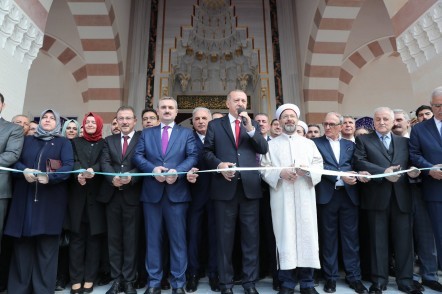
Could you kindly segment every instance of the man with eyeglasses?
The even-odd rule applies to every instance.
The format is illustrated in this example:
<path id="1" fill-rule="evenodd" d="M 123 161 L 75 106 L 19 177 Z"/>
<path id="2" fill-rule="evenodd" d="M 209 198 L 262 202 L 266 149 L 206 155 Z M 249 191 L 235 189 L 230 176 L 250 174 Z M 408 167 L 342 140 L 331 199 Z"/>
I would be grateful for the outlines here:
<path id="1" fill-rule="evenodd" d="M 279 278 L 281 282 L 280 294 L 293 294 L 295 286 L 299 281 L 301 294 L 314 294 L 318 293 L 314 287 L 313 268 L 320 268 L 315 192 L 314 187 L 321 179 L 321 175 L 316 173 L 309 174 L 303 167 L 310 167 L 322 170 L 323 163 L 322 158 L 315 144 L 310 140 L 296 133 L 296 127 L 298 123 L 300 112 L 299 108 L 293 104 L 284 104 L 277 108 L 275 116 L 279 120 L 283 130 L 282 134 L 269 142 L 269 152 L 261 159 L 261 165 L 265 167 L 291 167 L 287 168 L 262 170 L 262 176 L 269 186 L 272 218 L 279 264 Z"/>
<path id="2" fill-rule="evenodd" d="M 324 287 L 326 293 L 336 293 L 336 282 L 339 278 L 338 263 L 338 245 L 342 244 L 343 263 L 346 275 L 346 280 L 351 288 L 357 293 L 369 293 L 361 281 L 361 276 L 359 252 L 359 196 L 357 188 L 357 176 L 335 176 L 323 175 L 320 182 L 315 187 L 318 212 L 318 227 L 321 245 L 321 263 L 324 277 L 326 281 Z M 340 114 L 335 112 L 329 112 L 326 116 L 323 123 L 325 132 L 324 136 L 312 139 L 322 156 L 324 163 L 324 169 L 334 171 L 353 172 L 353 155 L 356 145 L 350 140 L 346 140 L 341 137 L 344 128 L 342 124 L 346 119 Z M 366 178 L 360 178 L 361 181 L 366 181 Z"/>
<path id="3" fill-rule="evenodd" d="M 434 115 L 432 119 L 425 120 L 415 125 L 412 129 L 410 137 L 410 158 L 413 164 L 420 168 L 435 168 L 430 170 L 426 170 L 422 172 L 422 187 L 423 197 L 427 204 L 427 208 L 433 228 L 437 251 L 437 257 L 439 262 L 439 266 L 442 265 L 442 199 L 441 195 L 442 187 L 442 87 L 438 87 L 433 90 L 430 104 Z"/>
<path id="4" fill-rule="evenodd" d="M 146 128 L 148 128 L 156 126 L 159 124 L 159 118 L 157 112 L 153 109 L 152 109 L 147 108 L 142 111 L 142 123 L 143 129 Z"/>
<path id="5" fill-rule="evenodd" d="M 139 177 L 134 177 L 124 174 L 139 172 L 132 161 L 135 151 L 135 147 L 140 136 L 140 132 L 135 132 L 136 119 L 134 109 L 129 106 L 121 106 L 117 112 L 116 118 L 121 134 L 116 134 L 106 137 L 104 147 L 100 161 L 102 171 L 108 173 L 114 173 L 119 175 L 105 177 L 105 183 L 97 200 L 106 204 L 106 210 L 108 233 L 108 239 L 109 257 L 111 268 L 111 275 L 114 281 L 111 287 L 105 294 L 116 294 L 122 292 L 126 294 L 137 294 L 134 285 L 136 277 L 136 261 L 140 215 L 140 184 Z"/>
<path id="6" fill-rule="evenodd" d="M 11 122 L 19 125 L 22 126 L 24 135 L 26 136 L 29 130 L 30 126 L 29 127 L 30 122 L 29 118 L 26 115 L 22 114 L 18 114 L 20 115 L 15 115 L 11 120 Z"/>

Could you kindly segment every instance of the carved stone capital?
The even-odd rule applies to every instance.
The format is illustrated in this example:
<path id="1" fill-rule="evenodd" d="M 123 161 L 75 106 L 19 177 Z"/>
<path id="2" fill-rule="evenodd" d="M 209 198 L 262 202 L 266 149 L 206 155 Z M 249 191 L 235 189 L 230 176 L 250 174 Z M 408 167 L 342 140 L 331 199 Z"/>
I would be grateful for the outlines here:
<path id="1" fill-rule="evenodd" d="M 29 16 L 22 11 L 12 0 L 0 0 L 0 45 L 2 49 L 7 51 L 11 56 L 15 58 L 21 63 L 24 63 L 28 69 L 35 58 L 36 58 L 39 50 L 43 44 L 43 33 L 32 21 Z"/>

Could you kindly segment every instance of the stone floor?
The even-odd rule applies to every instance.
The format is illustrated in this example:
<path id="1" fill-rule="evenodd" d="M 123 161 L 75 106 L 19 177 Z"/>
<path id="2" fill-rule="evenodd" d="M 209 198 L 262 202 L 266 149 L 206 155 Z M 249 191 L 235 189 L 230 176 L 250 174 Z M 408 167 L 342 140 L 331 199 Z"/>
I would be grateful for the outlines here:
<path id="1" fill-rule="evenodd" d="M 272 281 L 269 277 L 258 282 L 256 286 L 260 294 L 277 294 L 272 288 Z M 196 293 L 201 294 L 215 294 L 210 289 L 207 278 L 200 279 L 200 284 Z M 337 284 L 337 294 L 343 294 L 356 293 L 348 287 L 345 283 L 343 279 L 340 279 Z M 395 283 L 393 278 L 391 278 L 388 286 L 387 291 L 382 292 L 386 294 L 399 293 L 403 292 L 398 291 Z M 93 293 L 96 294 L 104 294 L 110 288 L 110 284 L 105 286 L 95 287 Z M 243 290 L 241 286 L 236 285 L 233 289 L 234 293 L 242 294 Z M 325 293 L 323 290 L 323 283 L 321 282 L 319 286 L 316 288 L 319 293 Z M 424 294 L 439 293 L 430 289 L 426 289 Z M 54 292 L 57 294 L 69 294 L 69 289 L 66 290 L 61 292 Z M 140 289 L 137 293 L 143 294 L 146 289 Z M 167 291 L 162 291 L 163 294 L 170 294 L 171 290 Z M 371 285 L 367 282 L 363 282 L 367 288 Z M 299 287 L 297 287 L 295 293 L 299 293 Z"/>

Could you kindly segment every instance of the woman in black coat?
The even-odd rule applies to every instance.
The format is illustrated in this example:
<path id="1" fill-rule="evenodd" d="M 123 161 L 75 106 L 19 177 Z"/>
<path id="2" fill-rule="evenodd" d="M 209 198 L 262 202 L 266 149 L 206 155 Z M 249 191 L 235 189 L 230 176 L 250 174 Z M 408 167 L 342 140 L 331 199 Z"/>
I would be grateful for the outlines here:
<path id="1" fill-rule="evenodd" d="M 104 143 L 102 136 L 103 120 L 98 114 L 90 113 L 84 117 L 82 125 L 84 130 L 83 137 L 74 138 L 72 141 L 74 152 L 74 169 L 85 169 L 86 171 L 74 176 L 68 205 L 70 229 L 71 230 L 69 255 L 70 257 L 70 279 L 72 284 L 71 293 L 89 293 L 93 291 L 93 282 L 96 278 L 99 266 L 101 239 L 106 227 L 105 221 L 104 206 L 95 200 L 101 186 L 102 176 L 93 173 L 100 170 L 100 158 Z"/>
<path id="2" fill-rule="evenodd" d="M 8 286 L 8 293 L 22 294 L 26 293 L 53 293 L 56 279 L 59 236 L 61 232 L 67 205 L 67 179 L 71 177 L 69 173 L 46 173 L 55 170 L 59 172 L 71 172 L 73 167 L 73 155 L 72 146 L 69 140 L 60 135 L 61 129 L 60 118 L 57 112 L 50 109 L 42 113 L 37 131 L 33 136 L 26 136 L 19 161 L 13 167 L 24 172 L 15 174 L 14 190 L 7 222 L 4 234 L 14 237 L 14 250 L 11 261 Z"/>

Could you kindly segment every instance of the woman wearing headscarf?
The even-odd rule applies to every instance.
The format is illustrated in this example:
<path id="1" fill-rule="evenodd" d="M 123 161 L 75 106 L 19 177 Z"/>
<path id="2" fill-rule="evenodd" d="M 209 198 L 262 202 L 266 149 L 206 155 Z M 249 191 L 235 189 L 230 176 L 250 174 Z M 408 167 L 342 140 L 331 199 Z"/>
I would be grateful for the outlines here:
<path id="1" fill-rule="evenodd" d="M 67 180 L 70 176 L 69 172 L 73 170 L 73 153 L 71 143 L 61 135 L 60 115 L 52 109 L 47 109 L 41 115 L 39 125 L 34 136 L 25 137 L 24 146 L 19 160 L 13 167 L 24 172 L 14 174 L 15 179 L 14 190 L 7 222 L 4 234 L 14 237 L 14 247 L 9 274 L 8 293 L 22 294 L 35 293 L 53 293 L 56 281 L 57 261 L 59 246 L 59 238 L 65 216 L 67 204 Z M 55 170 L 61 173 L 46 173 Z"/>
<path id="2" fill-rule="evenodd" d="M 79 123 L 79 122 L 74 119 L 68 119 L 63 125 L 61 135 L 71 140 L 75 138 L 80 136 L 80 131 L 81 127 Z"/>
<path id="3" fill-rule="evenodd" d="M 60 245 L 58 261 L 57 276 L 55 291 L 63 291 L 66 287 L 69 282 L 69 248 L 67 240 L 69 240 L 69 231 L 65 230 L 66 224 L 62 233 L 62 238 L 65 242 L 60 241 Z M 66 139 L 72 140 L 77 137 L 80 137 L 80 125 L 78 121 L 74 119 L 68 119 L 63 125 L 61 132 L 62 136 L 68 138 Z M 69 188 L 69 193 L 71 193 L 70 190 Z"/>
<path id="4" fill-rule="evenodd" d="M 102 136 L 103 121 L 100 116 L 91 112 L 84 117 L 82 124 L 84 130 L 83 137 L 78 137 L 72 140 L 74 152 L 74 169 L 85 169 L 86 171 L 74 176 L 74 183 L 72 188 L 72 192 L 69 196 L 69 203 L 68 207 L 71 233 L 70 242 L 70 267 L 71 293 L 91 293 L 93 290 L 93 283 L 96 277 L 99 268 L 101 240 L 106 228 L 104 206 L 95 200 L 98 194 L 101 186 L 102 176 L 93 174 L 100 170 L 100 158 L 104 143 Z"/>

